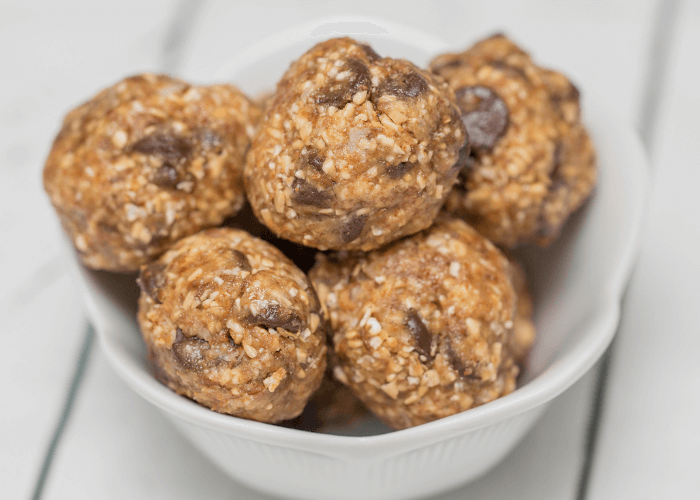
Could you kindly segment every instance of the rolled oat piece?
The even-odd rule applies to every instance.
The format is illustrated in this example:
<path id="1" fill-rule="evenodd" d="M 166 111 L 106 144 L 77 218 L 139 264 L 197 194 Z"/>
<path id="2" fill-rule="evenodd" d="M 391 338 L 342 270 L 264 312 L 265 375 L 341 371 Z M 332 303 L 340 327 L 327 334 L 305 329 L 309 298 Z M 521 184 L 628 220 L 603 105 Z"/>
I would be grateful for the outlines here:
<path id="1" fill-rule="evenodd" d="M 316 294 L 307 277 L 273 246 L 240 230 L 218 228 L 203 231 L 180 241 L 157 260 L 142 267 L 138 281 L 142 291 L 139 300 L 138 320 L 157 378 L 176 392 L 216 411 L 254 420 L 273 423 L 296 417 L 301 413 L 309 397 L 320 385 L 326 365 L 326 321 Z"/>
<path id="2" fill-rule="evenodd" d="M 442 79 L 418 68 L 408 61 L 380 57 L 368 46 L 346 37 L 319 43 L 291 65 L 279 83 L 249 152 L 245 172 L 247 195 L 256 216 L 280 237 L 318 249 L 370 250 L 428 227 L 434 219 L 455 181 L 459 167 L 455 166 L 466 138 L 453 95 Z"/>
<path id="3" fill-rule="evenodd" d="M 524 242 L 535 242 L 545 247 L 557 238 L 565 221 L 590 195 L 596 182 L 597 174 L 595 149 L 580 119 L 579 91 L 563 74 L 536 66 L 528 54 L 503 35 L 496 35 L 479 42 L 463 53 L 439 55 L 431 64 L 431 69 L 446 79 L 455 93 L 470 140 L 471 152 L 460 174 L 460 180 L 446 203 L 446 210 L 465 219 L 480 232 L 499 245 L 511 247 Z"/>
<path id="4" fill-rule="evenodd" d="M 83 264 L 91 268 L 120 272 L 132 272 L 159 255 L 177 240 L 207 227 L 215 226 L 240 209 L 244 201 L 242 174 L 244 160 L 259 112 L 256 106 L 233 85 L 194 86 L 165 75 L 145 74 L 128 78 L 101 92 L 89 101 L 67 114 L 44 167 L 44 185 L 64 229 L 72 241 Z"/>
<path id="5" fill-rule="evenodd" d="M 337 359 L 334 373 L 336 378 L 348 386 L 378 417 L 396 429 L 403 429 L 452 415 L 491 401 L 514 390 L 519 370 L 514 357 L 515 343 L 514 326 L 517 304 L 517 294 L 512 281 L 512 268 L 506 257 L 490 242 L 461 220 L 454 218 L 439 218 L 431 228 L 364 256 L 322 258 L 309 276 L 331 321 L 334 355 Z"/>

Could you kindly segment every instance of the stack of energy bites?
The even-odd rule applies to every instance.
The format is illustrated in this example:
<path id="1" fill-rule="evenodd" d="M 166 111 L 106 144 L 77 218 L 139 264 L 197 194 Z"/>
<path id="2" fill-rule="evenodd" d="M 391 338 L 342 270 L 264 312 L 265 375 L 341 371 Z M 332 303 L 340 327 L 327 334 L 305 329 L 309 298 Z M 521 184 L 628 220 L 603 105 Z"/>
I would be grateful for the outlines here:
<path id="1" fill-rule="evenodd" d="M 595 151 L 580 119 L 578 90 L 561 74 L 539 67 L 505 36 L 487 38 L 463 53 L 439 55 L 426 71 L 407 61 L 381 57 L 369 46 L 344 37 L 319 43 L 293 63 L 263 105 L 256 104 L 231 85 L 196 86 L 162 75 L 145 74 L 121 81 L 68 114 L 43 170 L 45 188 L 82 263 L 90 268 L 127 273 L 139 271 L 139 323 L 157 378 L 177 392 L 219 412 L 274 423 L 299 417 L 307 404 L 315 427 L 363 412 L 355 397 L 388 425 L 400 429 L 422 424 L 489 402 L 514 390 L 518 374 L 535 337 L 531 303 L 523 271 L 501 251 L 529 241 L 545 246 L 557 237 L 565 220 L 591 193 L 596 179 Z M 248 197 L 247 217 L 234 217 Z"/>

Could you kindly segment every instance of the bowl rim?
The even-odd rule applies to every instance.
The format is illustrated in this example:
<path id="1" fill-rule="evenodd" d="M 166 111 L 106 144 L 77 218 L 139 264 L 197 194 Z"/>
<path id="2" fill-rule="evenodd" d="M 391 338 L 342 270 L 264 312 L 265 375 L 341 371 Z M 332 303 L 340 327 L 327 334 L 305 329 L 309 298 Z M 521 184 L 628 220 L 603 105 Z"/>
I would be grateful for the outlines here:
<path id="1" fill-rule="evenodd" d="M 578 328 L 587 330 L 559 360 L 512 393 L 488 403 L 455 415 L 407 429 L 371 436 L 345 436 L 308 432 L 244 419 L 218 413 L 174 393 L 145 371 L 109 334 L 109 326 L 97 307 L 83 270 L 73 255 L 68 260 L 90 318 L 94 325 L 103 352 L 109 363 L 135 392 L 173 416 L 199 426 L 276 445 L 346 458 L 366 458 L 369 451 L 374 455 L 390 456 L 409 446 L 413 450 L 423 444 L 494 424 L 544 405 L 567 389 L 586 373 L 602 355 L 614 337 L 620 316 L 621 300 L 639 250 L 649 184 L 649 168 L 646 153 L 639 137 L 624 120 L 610 111 L 615 106 L 606 106 L 599 100 L 587 105 L 586 114 L 595 116 L 595 126 L 602 125 L 611 142 L 625 149 L 626 167 L 633 174 L 624 196 L 633 216 L 629 222 L 614 270 L 600 292 L 595 315 Z M 213 79 L 221 79 L 222 75 L 254 61 L 251 52 L 258 57 L 279 50 L 280 46 L 303 40 L 319 25 L 342 21 L 368 22 L 392 29 L 400 41 L 414 43 L 419 40 L 442 51 L 449 51 L 449 43 L 414 28 L 374 18 L 336 16 L 317 19 L 282 31 L 237 52 L 213 75 Z M 592 136 L 601 136 L 604 130 L 594 130 Z"/>

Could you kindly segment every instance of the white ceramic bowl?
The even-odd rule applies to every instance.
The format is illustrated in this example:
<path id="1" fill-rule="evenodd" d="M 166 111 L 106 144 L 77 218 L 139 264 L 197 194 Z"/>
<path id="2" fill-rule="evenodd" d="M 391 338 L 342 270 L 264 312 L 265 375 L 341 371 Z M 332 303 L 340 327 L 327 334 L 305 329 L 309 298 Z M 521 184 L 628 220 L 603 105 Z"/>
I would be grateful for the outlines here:
<path id="1" fill-rule="evenodd" d="M 585 94 L 584 115 L 599 151 L 600 182 L 590 202 L 572 218 L 559 241 L 546 250 L 529 248 L 520 252 L 532 277 L 531 285 L 536 304 L 535 319 L 539 334 L 520 388 L 505 397 L 463 413 L 411 429 L 391 433 L 370 419 L 365 425 L 330 435 L 279 427 L 219 414 L 177 395 L 154 379 L 135 319 L 135 286 L 132 278 L 88 271 L 72 259 L 71 266 L 105 355 L 116 371 L 136 392 L 162 410 L 193 444 L 230 476 L 254 488 L 280 496 L 309 499 L 344 498 L 385 499 L 415 497 L 453 488 L 478 477 L 499 462 L 521 439 L 554 398 L 568 388 L 594 364 L 612 340 L 618 322 L 620 303 L 636 251 L 648 181 L 646 159 L 639 140 L 626 124 L 610 114 L 604 102 Z M 291 61 L 321 39 L 347 34 L 371 43 L 380 54 L 408 58 L 424 66 L 435 53 L 456 49 L 431 36 L 386 21 L 345 18 L 311 22 L 272 37 L 236 55 L 210 80 L 231 80 L 253 95 L 272 88 Z"/>

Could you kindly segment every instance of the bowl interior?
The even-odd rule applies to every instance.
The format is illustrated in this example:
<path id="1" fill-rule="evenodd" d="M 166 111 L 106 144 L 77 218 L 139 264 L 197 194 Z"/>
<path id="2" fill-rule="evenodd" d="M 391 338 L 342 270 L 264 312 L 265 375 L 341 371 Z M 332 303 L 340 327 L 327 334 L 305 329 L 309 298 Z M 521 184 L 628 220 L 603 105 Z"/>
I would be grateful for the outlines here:
<path id="1" fill-rule="evenodd" d="M 440 421 L 393 434 L 427 435 L 432 432 L 456 431 L 467 426 L 480 426 L 529 410 L 555 397 L 585 373 L 604 351 L 614 335 L 622 291 L 630 271 L 637 244 L 647 186 L 646 159 L 638 139 L 622 121 L 609 115 L 603 101 L 594 96 L 585 96 L 584 115 L 598 150 L 599 160 L 599 184 L 593 196 L 568 222 L 561 237 L 547 249 L 528 246 L 517 250 L 516 255 L 525 265 L 534 299 L 538 338 L 529 358 L 518 390 L 499 400 Z M 135 318 L 137 290 L 134 277 L 91 271 L 79 265 L 71 258 L 71 267 L 107 357 L 124 379 L 140 394 L 166 410 L 202 424 L 230 431 L 240 428 L 261 433 L 274 429 L 275 435 L 298 441 L 303 431 L 269 426 L 217 414 L 171 392 L 154 379 Z M 424 67 L 436 53 L 451 50 L 446 43 L 408 28 L 380 21 L 344 19 L 309 23 L 266 39 L 234 56 L 214 74 L 202 79 L 209 82 L 228 81 L 239 86 L 250 95 L 257 95 L 272 89 L 291 61 L 320 40 L 346 34 L 371 44 L 380 55 L 406 58 Z M 371 417 L 347 426 L 325 429 L 327 433 L 348 436 L 370 436 L 389 433 L 389 429 Z"/>

